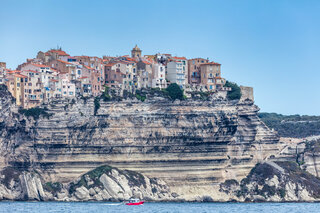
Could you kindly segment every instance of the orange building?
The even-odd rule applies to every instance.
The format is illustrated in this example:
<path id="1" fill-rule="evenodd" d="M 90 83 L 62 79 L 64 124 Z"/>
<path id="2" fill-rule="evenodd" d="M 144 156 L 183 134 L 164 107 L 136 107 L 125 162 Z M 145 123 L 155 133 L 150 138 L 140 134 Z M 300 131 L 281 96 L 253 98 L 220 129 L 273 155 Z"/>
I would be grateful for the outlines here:
<path id="1" fill-rule="evenodd" d="M 209 63 L 200 64 L 201 82 L 202 85 L 206 86 L 208 90 L 212 90 L 219 89 L 218 87 L 220 87 L 222 79 L 221 76 L 221 64 L 213 62 L 209 62 Z M 217 79 L 219 79 L 219 84 L 217 84 Z"/>
<path id="2" fill-rule="evenodd" d="M 196 58 L 188 60 L 188 83 L 190 84 L 194 84 L 199 85 L 201 82 L 201 76 L 200 74 L 201 70 L 200 65 L 203 64 L 207 63 L 210 61 L 207 59 L 199 58 Z"/>

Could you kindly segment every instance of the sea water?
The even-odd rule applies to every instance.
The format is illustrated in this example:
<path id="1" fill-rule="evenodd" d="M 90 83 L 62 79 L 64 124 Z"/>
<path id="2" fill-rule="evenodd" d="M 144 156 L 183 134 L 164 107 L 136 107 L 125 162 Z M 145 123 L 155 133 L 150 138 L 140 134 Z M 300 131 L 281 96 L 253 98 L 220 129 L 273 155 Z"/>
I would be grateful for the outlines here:
<path id="1" fill-rule="evenodd" d="M 123 212 L 130 213 L 153 212 L 151 213 L 174 212 L 199 213 L 205 212 L 222 213 L 234 213 L 232 212 L 241 213 L 267 213 L 271 212 L 280 213 L 298 213 L 305 212 L 307 213 L 320 212 L 320 203 L 146 203 L 140 206 L 129 206 L 119 203 L 86 202 L 77 203 L 79 202 L 0 202 L 0 212 L 8 213 L 15 212 L 23 212 L 27 213 L 32 212 L 40 212 L 49 213 L 58 212 L 69 213 L 73 212 L 77 213 L 88 212 L 92 212 L 96 213 L 103 212 L 114 212 L 119 213 Z"/>

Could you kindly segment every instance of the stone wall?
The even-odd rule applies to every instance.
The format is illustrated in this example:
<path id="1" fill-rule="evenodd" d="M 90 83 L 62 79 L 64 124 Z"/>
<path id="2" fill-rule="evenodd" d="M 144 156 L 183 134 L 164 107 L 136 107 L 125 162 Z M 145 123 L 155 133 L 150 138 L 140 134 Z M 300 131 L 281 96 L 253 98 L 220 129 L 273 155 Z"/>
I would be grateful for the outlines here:
<path id="1" fill-rule="evenodd" d="M 252 89 L 252 87 L 240 86 L 242 96 L 241 97 L 240 101 L 243 101 L 249 99 L 247 100 L 254 101 L 253 87 Z"/>

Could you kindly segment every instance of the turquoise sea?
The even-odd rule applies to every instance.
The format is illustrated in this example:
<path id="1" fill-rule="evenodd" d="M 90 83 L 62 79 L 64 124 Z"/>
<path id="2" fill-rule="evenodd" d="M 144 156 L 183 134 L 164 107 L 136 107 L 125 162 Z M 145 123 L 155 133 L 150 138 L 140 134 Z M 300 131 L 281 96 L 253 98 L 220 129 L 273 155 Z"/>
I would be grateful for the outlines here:
<path id="1" fill-rule="evenodd" d="M 146 203 L 141 206 L 127 206 L 122 204 L 112 203 L 102 203 L 86 202 L 82 203 L 66 202 L 0 202 L 0 212 L 10 213 L 13 212 L 22 212 L 26 213 L 33 212 L 45 212 L 43 213 L 60 212 L 69 213 L 73 212 L 77 213 L 88 212 L 114 212 L 119 213 L 123 212 L 130 213 L 153 212 L 151 213 L 174 212 L 199 213 L 205 212 L 224 213 L 230 213 L 234 212 L 239 213 L 267 213 L 271 212 L 280 213 L 298 213 L 305 212 L 307 213 L 320 212 L 320 203 L 246 203 Z"/>

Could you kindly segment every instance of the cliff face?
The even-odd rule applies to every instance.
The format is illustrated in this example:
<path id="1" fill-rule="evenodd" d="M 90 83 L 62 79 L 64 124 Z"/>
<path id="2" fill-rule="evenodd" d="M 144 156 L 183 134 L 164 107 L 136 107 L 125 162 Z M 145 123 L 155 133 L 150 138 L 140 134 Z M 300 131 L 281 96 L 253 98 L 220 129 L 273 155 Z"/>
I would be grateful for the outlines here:
<path id="1" fill-rule="evenodd" d="M 44 182 L 50 182 L 69 183 L 90 170 L 102 165 L 109 165 L 121 169 L 126 169 L 141 173 L 149 178 L 158 178 L 162 180 L 183 199 L 194 200 L 207 195 L 214 197 L 219 196 L 215 193 L 220 190 L 218 185 L 228 179 L 235 179 L 239 181 L 247 176 L 256 163 L 268 158 L 278 152 L 284 146 L 278 142 L 278 137 L 261 122 L 257 115 L 259 108 L 250 101 L 231 102 L 215 95 L 209 97 L 205 100 L 197 100 L 171 101 L 160 96 L 149 97 L 143 102 L 136 99 L 127 99 L 119 101 L 104 101 L 100 100 L 99 109 L 92 99 L 64 100 L 58 100 L 46 106 L 48 110 L 46 115 L 36 119 L 19 114 L 10 104 L 10 100 L 2 94 L 1 125 L 1 168 L 9 166 L 23 170 L 35 169 L 40 173 Z M 96 105 L 96 116 L 94 114 Z"/>

